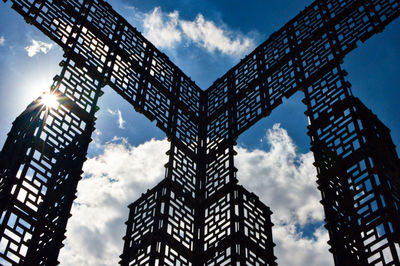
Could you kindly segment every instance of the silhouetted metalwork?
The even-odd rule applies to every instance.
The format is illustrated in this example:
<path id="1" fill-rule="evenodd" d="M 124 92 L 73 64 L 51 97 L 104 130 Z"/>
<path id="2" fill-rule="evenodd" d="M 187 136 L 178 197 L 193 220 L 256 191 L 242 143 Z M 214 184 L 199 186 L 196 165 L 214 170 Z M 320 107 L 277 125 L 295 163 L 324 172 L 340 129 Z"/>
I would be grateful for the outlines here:
<path id="1" fill-rule="evenodd" d="M 288 97 L 300 90 L 304 92 L 311 140 L 326 219 L 334 261 L 338 265 L 396 265 L 400 264 L 399 229 L 399 183 L 400 163 L 388 130 L 351 92 L 349 83 L 345 79 L 346 72 L 339 67 L 345 55 L 355 48 L 359 41 L 365 41 L 400 15 L 399 0 L 343 0 L 315 1 L 207 89 L 203 91 L 103 0 L 49 0 L 12 0 L 12 7 L 64 49 L 66 60 L 61 63 L 63 70 L 55 79 L 51 92 L 58 96 L 60 105 L 56 108 L 46 108 L 40 100 L 34 101 L 14 123 L 1 154 L 0 171 L 0 264 L 51 265 L 56 264 L 77 185 L 94 125 L 97 100 L 104 84 L 111 87 L 165 132 L 171 144 L 165 179 L 129 206 L 130 210 L 121 265 L 275 265 L 269 208 L 238 184 L 234 164 L 234 142 L 239 135 L 282 103 L 282 97 Z"/>

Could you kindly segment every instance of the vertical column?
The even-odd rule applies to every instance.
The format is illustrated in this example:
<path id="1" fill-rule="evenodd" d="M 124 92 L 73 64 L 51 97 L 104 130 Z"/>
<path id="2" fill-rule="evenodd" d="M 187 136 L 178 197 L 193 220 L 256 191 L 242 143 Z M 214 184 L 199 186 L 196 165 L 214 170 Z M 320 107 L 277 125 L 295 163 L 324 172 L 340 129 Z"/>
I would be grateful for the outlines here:
<path id="1" fill-rule="evenodd" d="M 205 170 L 206 177 L 204 187 L 204 246 L 203 265 L 276 265 L 273 250 L 271 211 L 259 200 L 257 196 L 238 185 L 237 170 L 234 164 L 234 157 L 237 153 L 234 149 L 235 142 L 234 138 L 237 134 L 237 108 L 235 96 L 235 74 L 232 70 L 219 82 L 220 90 L 227 92 L 223 100 L 227 102 L 227 110 L 219 116 L 210 117 L 206 124 L 207 134 L 207 143 L 205 155 Z"/>
<path id="2" fill-rule="evenodd" d="M 55 77 L 51 91 L 32 103 L 14 123 L 1 154 L 1 185 L 0 251 L 0 260 L 3 265 L 25 264 L 32 265 L 57 264 L 57 257 L 64 238 L 66 223 L 70 215 L 70 209 L 75 195 L 77 182 L 80 178 L 82 165 L 85 159 L 91 133 L 94 129 L 94 113 L 99 109 L 96 105 L 99 95 L 101 84 L 96 80 L 89 78 L 85 68 L 79 68 L 73 63 L 67 60 L 60 75 Z M 50 99 L 45 102 L 44 98 Z"/>
<path id="3" fill-rule="evenodd" d="M 193 252 L 197 235 L 195 235 L 196 187 L 198 182 L 197 175 L 198 170 L 197 159 L 197 144 L 198 125 L 191 126 L 186 109 L 182 109 L 177 103 L 171 101 L 169 105 L 167 125 L 161 125 L 162 128 L 166 128 L 168 139 L 171 143 L 170 149 L 167 153 L 169 160 L 165 166 L 166 170 L 165 179 L 129 206 L 130 212 L 127 224 L 124 248 L 120 263 L 122 265 L 192 265 L 194 260 Z M 175 70 L 171 92 L 173 99 L 179 99 L 181 91 L 181 73 Z"/>
<path id="4" fill-rule="evenodd" d="M 237 170 L 234 166 L 233 159 L 235 152 L 232 145 L 225 149 L 214 154 L 212 152 L 207 158 L 207 162 L 206 166 L 207 172 L 207 180 L 205 187 L 204 218 L 204 265 L 276 265 L 273 250 L 274 244 L 272 238 L 271 210 L 260 201 L 257 196 L 249 192 L 241 186 L 237 184 L 236 174 Z"/>
<path id="5" fill-rule="evenodd" d="M 350 84 L 344 80 L 345 73 L 338 65 L 311 83 L 309 87 L 305 92 L 305 101 L 310 124 L 308 133 L 311 138 L 312 149 L 318 174 L 318 182 L 326 217 L 326 224 L 330 237 L 331 251 L 336 265 L 396 265 L 400 263 L 399 258 L 400 251 L 399 244 L 399 173 L 400 163 L 389 134 L 389 130 L 356 98 L 351 95 Z"/>
<path id="6" fill-rule="evenodd" d="M 129 206 L 130 212 L 128 220 L 123 252 L 120 263 L 122 265 L 193 265 L 194 257 L 193 258 L 195 235 L 195 212 L 194 185 L 196 181 L 196 163 L 172 142 L 171 148 L 167 153 L 169 156 L 169 161 L 166 165 L 166 178 L 155 187 L 145 193 L 137 200 Z"/>

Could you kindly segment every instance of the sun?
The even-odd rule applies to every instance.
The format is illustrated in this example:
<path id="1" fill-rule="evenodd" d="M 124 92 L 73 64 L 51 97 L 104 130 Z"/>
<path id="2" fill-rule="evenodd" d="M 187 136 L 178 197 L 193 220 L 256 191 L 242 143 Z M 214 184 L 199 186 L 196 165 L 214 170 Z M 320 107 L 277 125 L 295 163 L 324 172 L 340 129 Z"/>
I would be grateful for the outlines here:
<path id="1" fill-rule="evenodd" d="M 53 94 L 49 92 L 47 92 L 43 94 L 40 101 L 41 103 L 42 104 L 48 108 L 57 109 L 59 105 L 59 103 L 57 99 L 56 95 Z"/>

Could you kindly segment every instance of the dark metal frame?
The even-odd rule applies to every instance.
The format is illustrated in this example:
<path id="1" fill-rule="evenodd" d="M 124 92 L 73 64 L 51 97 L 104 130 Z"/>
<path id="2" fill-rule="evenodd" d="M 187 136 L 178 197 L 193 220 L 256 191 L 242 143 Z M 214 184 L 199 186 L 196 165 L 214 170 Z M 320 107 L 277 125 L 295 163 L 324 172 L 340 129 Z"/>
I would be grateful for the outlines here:
<path id="1" fill-rule="evenodd" d="M 63 241 L 65 229 L 95 122 L 96 105 L 103 86 L 109 85 L 136 109 L 151 120 L 155 120 L 171 141 L 165 179 L 131 205 L 121 265 L 224 265 L 275 265 L 269 208 L 238 184 L 234 164 L 234 142 L 239 135 L 282 103 L 282 99 L 300 90 L 304 92 L 311 140 L 330 240 L 331 249 L 336 265 L 366 265 L 370 264 L 395 265 L 400 263 L 399 230 L 399 182 L 400 164 L 388 130 L 352 93 L 340 65 L 345 55 L 355 48 L 358 42 L 367 40 L 400 15 L 399 0 L 317 0 L 268 39 L 205 91 L 200 90 L 187 76 L 103 0 L 12 0 L 12 7 L 24 17 L 26 22 L 34 25 L 64 49 L 66 60 L 61 63 L 63 70 L 55 79 L 51 92 L 59 96 L 60 106 L 50 110 L 36 100 L 15 121 L 1 154 L 0 169 L 0 262 L 6 265 L 55 265 Z"/>

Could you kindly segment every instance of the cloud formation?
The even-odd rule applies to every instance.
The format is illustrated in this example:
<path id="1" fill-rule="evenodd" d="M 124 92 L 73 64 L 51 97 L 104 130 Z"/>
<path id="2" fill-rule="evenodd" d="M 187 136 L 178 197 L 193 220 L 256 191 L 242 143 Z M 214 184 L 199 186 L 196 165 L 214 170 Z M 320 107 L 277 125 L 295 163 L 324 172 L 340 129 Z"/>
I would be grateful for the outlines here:
<path id="1" fill-rule="evenodd" d="M 32 39 L 31 42 L 32 44 L 29 46 L 27 46 L 23 49 L 25 49 L 29 57 L 32 57 L 39 53 L 43 53 L 46 54 L 53 48 L 53 44 L 49 43 L 44 43 L 46 42 L 39 41 Z"/>
<path id="2" fill-rule="evenodd" d="M 286 130 L 275 124 L 272 129 L 268 129 L 265 139 L 270 147 L 268 151 L 260 150 L 248 150 L 241 147 L 237 148 L 238 155 L 235 159 L 235 163 L 238 170 L 239 183 L 243 184 L 245 188 L 259 196 L 260 200 L 270 207 L 273 213 L 272 217 L 273 227 L 273 238 L 276 245 L 274 251 L 280 265 L 333 265 L 333 259 L 329 252 L 327 243 L 328 237 L 327 231 L 322 227 L 324 216 L 322 205 L 318 202 L 321 198 L 320 193 L 317 189 L 315 168 L 312 164 L 314 161 L 312 152 L 302 154 L 298 152 L 296 146 L 288 135 Z M 308 227 L 308 234 L 302 232 Z"/>
<path id="3" fill-rule="evenodd" d="M 167 48 L 173 48 L 184 40 L 191 42 L 198 46 L 203 48 L 212 53 L 217 51 L 223 54 L 232 56 L 239 57 L 248 52 L 255 46 L 253 39 L 245 36 L 239 32 L 235 32 L 229 29 L 224 25 L 218 26 L 212 21 L 206 20 L 202 14 L 198 14 L 194 21 L 189 21 L 178 18 L 180 13 L 176 10 L 170 13 L 163 13 L 160 7 L 156 7 L 153 11 L 144 14 L 144 35 L 153 43 L 158 47 Z"/>
<path id="4" fill-rule="evenodd" d="M 300 225 L 304 225 L 310 222 L 321 221 L 324 217 L 322 206 L 319 202 L 320 198 L 320 193 L 317 189 L 315 168 L 312 164 L 314 161 L 312 153 L 300 154 L 296 151 L 296 147 L 292 140 L 288 135 L 286 130 L 281 128 L 279 124 L 275 124 L 272 129 L 269 129 L 265 138 L 270 146 L 270 151 L 256 150 L 250 151 L 240 147 L 237 149 L 238 155 L 235 161 L 238 169 L 238 177 L 240 182 L 244 184 L 249 190 L 253 191 L 262 198 L 266 204 L 273 207 L 273 212 L 277 213 L 282 223 L 288 223 L 293 220 Z"/>
<path id="5" fill-rule="evenodd" d="M 118 110 L 118 126 L 120 129 L 124 129 L 126 127 L 124 126 L 126 123 L 127 122 L 123 119 L 122 114 L 120 110 Z"/>
<path id="6" fill-rule="evenodd" d="M 145 191 L 151 188 L 164 177 L 164 163 L 168 162 L 165 153 L 169 147 L 169 143 L 165 140 L 151 140 L 139 146 L 131 146 L 125 138 L 115 138 L 104 145 L 104 154 L 88 159 L 84 165 L 85 176 L 78 185 L 78 197 L 75 201 L 72 210 L 72 214 L 67 227 L 67 238 L 64 242 L 65 246 L 61 251 L 59 259 L 62 265 L 86 265 L 90 266 L 107 265 L 118 265 L 119 256 L 122 252 L 123 243 L 122 238 L 125 233 L 126 228 L 124 223 L 128 216 L 128 205 L 138 198 Z"/>
<path id="7" fill-rule="evenodd" d="M 184 34 L 192 41 L 198 45 L 204 48 L 209 52 L 219 51 L 223 54 L 238 56 L 242 55 L 251 50 L 254 46 L 254 40 L 244 36 L 216 26 L 214 22 L 205 20 L 204 15 L 199 14 L 194 21 L 181 21 L 180 25 Z"/>
<path id="8" fill-rule="evenodd" d="M 117 115 L 118 117 L 117 121 L 118 127 L 118 128 L 122 129 L 126 129 L 125 128 L 126 121 L 123 119 L 122 115 L 122 113 L 119 109 L 115 111 L 110 109 L 111 108 L 107 108 L 107 112 L 114 116 Z"/>
<path id="9" fill-rule="evenodd" d="M 5 44 L 5 40 L 4 36 L 0 36 L 0 46 L 3 46 Z"/>
<path id="10" fill-rule="evenodd" d="M 124 222 L 127 220 L 128 210 L 126 206 L 134 201 L 145 191 L 151 188 L 164 177 L 164 164 L 168 159 L 165 154 L 170 144 L 165 140 L 151 140 L 138 146 L 131 146 L 126 139 L 114 137 L 113 141 L 103 144 L 104 153 L 87 160 L 84 166 L 85 175 L 78 185 L 78 196 L 72 209 L 72 216 L 68 224 L 65 245 L 60 254 L 61 265 L 116 265 L 123 248 L 122 238 L 126 229 Z M 274 251 L 280 265 L 333 265 L 332 257 L 328 251 L 328 234 L 322 226 L 323 214 L 319 193 L 316 188 L 315 179 L 316 174 L 311 153 L 302 154 L 297 152 L 296 147 L 286 131 L 277 124 L 267 132 L 265 138 L 271 147 L 267 150 L 249 150 L 239 146 L 235 164 L 239 170 L 238 174 L 239 182 L 249 190 L 256 193 L 264 203 L 270 207 L 273 212 L 273 237 L 276 244 Z"/>
<path id="11" fill-rule="evenodd" d="M 144 19 L 143 23 L 147 38 L 152 41 L 153 44 L 158 47 L 169 48 L 173 48 L 177 43 L 181 42 L 181 32 L 179 28 L 179 15 L 178 10 L 168 14 L 165 14 L 162 12 L 160 7 L 156 7 L 151 13 L 144 14 Z"/>

